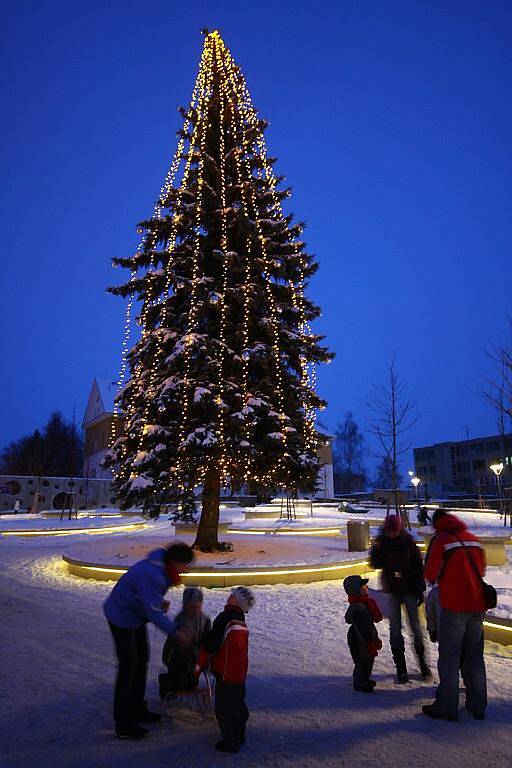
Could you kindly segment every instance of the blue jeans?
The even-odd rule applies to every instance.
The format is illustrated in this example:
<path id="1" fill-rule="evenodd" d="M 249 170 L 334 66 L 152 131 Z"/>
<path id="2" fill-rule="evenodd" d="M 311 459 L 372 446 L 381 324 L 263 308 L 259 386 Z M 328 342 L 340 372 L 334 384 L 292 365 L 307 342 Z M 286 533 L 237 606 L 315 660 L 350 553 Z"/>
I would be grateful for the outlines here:
<path id="1" fill-rule="evenodd" d="M 422 656 L 424 653 L 424 644 L 423 633 L 419 619 L 417 601 L 416 595 L 401 595 L 389 594 L 389 601 L 390 613 L 389 617 L 390 627 L 390 646 L 393 651 L 404 651 L 405 647 L 404 640 L 402 633 L 402 614 L 401 610 L 402 604 L 404 604 L 407 614 L 409 624 L 414 637 L 414 646 L 417 654 Z"/>
<path id="2" fill-rule="evenodd" d="M 484 646 L 483 613 L 465 613 L 441 609 L 438 632 L 439 646 L 438 673 L 440 681 L 436 692 L 435 707 L 441 714 L 454 717 L 458 715 L 459 697 L 459 666 L 462 653 L 463 657 L 462 669 L 466 687 L 466 707 L 475 714 L 484 715 L 487 704 L 486 672 L 483 652 Z"/>

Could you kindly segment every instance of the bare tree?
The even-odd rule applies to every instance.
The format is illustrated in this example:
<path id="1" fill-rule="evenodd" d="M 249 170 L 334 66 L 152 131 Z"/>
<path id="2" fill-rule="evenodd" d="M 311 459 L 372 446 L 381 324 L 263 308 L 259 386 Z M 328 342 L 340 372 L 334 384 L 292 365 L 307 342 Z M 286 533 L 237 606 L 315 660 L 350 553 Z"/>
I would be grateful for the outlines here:
<path id="1" fill-rule="evenodd" d="M 487 353 L 488 357 L 495 363 L 495 375 L 485 380 L 482 395 L 495 410 L 499 432 L 502 437 L 507 432 L 507 419 L 509 428 L 512 423 L 512 343 L 492 347 Z M 509 322 L 512 336 L 512 318 L 509 318 Z"/>
<path id="2" fill-rule="evenodd" d="M 393 490 L 394 490 L 396 514 L 399 514 L 398 483 L 399 472 L 398 467 L 398 458 L 411 448 L 411 443 L 403 444 L 403 434 L 416 423 L 418 417 L 414 415 L 415 404 L 405 397 L 406 382 L 401 381 L 395 369 L 395 357 L 392 362 L 389 368 L 387 380 L 385 384 L 374 384 L 367 405 L 370 412 L 369 432 L 376 438 L 379 447 L 377 455 L 388 463 L 391 469 Z"/>
<path id="3" fill-rule="evenodd" d="M 363 456 L 364 438 L 359 428 L 358 424 L 354 420 L 352 412 L 348 411 L 343 422 L 338 423 L 335 432 L 336 439 L 335 442 L 334 461 L 336 476 L 343 484 L 342 490 L 352 492 L 353 479 L 355 474 L 364 475 Z"/>

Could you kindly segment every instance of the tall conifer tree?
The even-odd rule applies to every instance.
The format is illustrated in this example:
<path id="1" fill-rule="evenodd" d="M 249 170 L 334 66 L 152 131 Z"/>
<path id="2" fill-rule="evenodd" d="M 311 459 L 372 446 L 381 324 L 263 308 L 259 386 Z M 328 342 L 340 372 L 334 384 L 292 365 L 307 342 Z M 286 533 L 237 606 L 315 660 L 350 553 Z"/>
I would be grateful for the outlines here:
<path id="1" fill-rule="evenodd" d="M 178 148 L 151 218 L 138 225 L 143 239 L 134 257 L 114 259 L 114 264 L 131 269 L 131 280 L 109 291 L 129 298 L 124 349 L 128 344 L 131 303 L 137 302 L 141 337 L 123 358 L 121 381 L 127 364 L 131 375 L 117 398 L 124 424 L 123 434 L 113 444 L 109 461 L 115 472 L 115 488 L 123 506 L 142 503 L 148 509 L 172 497 L 188 498 L 193 487 L 203 485 L 202 512 L 195 546 L 206 552 L 220 547 L 217 535 L 220 489 L 228 478 L 266 488 L 310 487 L 317 473 L 315 410 L 325 405 L 314 392 L 314 364 L 328 361 L 332 355 L 321 345 L 322 337 L 311 333 L 310 323 L 320 312 L 303 291 L 317 267 L 300 237 L 304 227 L 282 212 L 281 204 L 290 194 L 272 170 L 276 159 L 267 156 L 263 135 L 267 123 L 258 117 L 240 70 L 217 32 L 207 33 L 191 104 L 182 114 L 185 123 L 178 135 Z"/>

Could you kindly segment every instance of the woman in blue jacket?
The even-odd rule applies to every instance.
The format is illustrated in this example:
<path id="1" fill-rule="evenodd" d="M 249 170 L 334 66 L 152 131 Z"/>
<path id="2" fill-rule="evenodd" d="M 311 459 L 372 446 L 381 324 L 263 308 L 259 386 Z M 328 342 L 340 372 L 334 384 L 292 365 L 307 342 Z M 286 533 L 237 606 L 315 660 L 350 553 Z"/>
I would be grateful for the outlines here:
<path id="1" fill-rule="evenodd" d="M 166 616 L 168 605 L 164 599 L 167 589 L 180 583 L 180 575 L 193 560 L 193 552 L 188 545 L 178 542 L 167 547 L 154 550 L 148 556 L 131 567 L 119 580 L 104 604 L 103 608 L 113 636 L 118 665 L 114 697 L 114 714 L 116 737 L 126 739 L 142 739 L 149 731 L 138 724 L 159 721 L 161 716 L 148 710 L 145 700 L 147 668 L 149 656 L 146 624 L 150 621 L 168 635 L 173 635 L 177 641 L 187 643 L 186 633 Z"/>

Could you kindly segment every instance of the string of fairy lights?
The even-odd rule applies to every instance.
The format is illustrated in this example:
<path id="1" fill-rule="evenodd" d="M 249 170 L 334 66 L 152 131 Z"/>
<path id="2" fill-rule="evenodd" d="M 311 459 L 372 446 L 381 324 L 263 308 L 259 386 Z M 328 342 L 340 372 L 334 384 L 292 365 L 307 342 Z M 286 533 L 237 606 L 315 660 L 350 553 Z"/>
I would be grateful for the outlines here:
<path id="1" fill-rule="evenodd" d="M 154 225 L 146 230 L 135 254 L 129 285 L 136 283 L 140 256 L 152 252 L 147 274 L 147 290 L 138 320 L 142 330 L 139 345 L 152 341 L 152 361 L 148 372 L 143 370 L 140 354 L 135 363 L 131 390 L 126 400 L 125 426 L 131 437 L 137 437 L 136 457 L 144 446 L 144 437 L 149 430 L 148 420 L 165 340 L 164 330 L 170 293 L 183 289 L 185 283 L 175 278 L 172 256 L 178 239 L 181 201 L 189 183 L 193 160 L 196 161 L 196 195 L 191 277 L 187 281 L 189 286 L 186 331 L 179 341 L 183 352 L 183 378 L 177 394 L 181 393 L 181 416 L 178 427 L 179 453 L 176 465 L 170 468 L 175 474 L 179 488 L 185 490 L 188 458 L 185 451 L 192 396 L 191 385 L 192 350 L 197 341 L 202 220 L 206 136 L 211 118 L 209 109 L 214 89 L 214 77 L 219 90 L 219 136 L 221 199 L 221 254 L 222 260 L 221 291 L 210 294 L 209 302 L 219 305 L 218 384 L 214 400 L 217 406 L 217 438 L 220 450 L 219 467 L 223 484 L 235 470 L 239 476 L 269 485 L 290 471 L 286 465 L 288 418 L 285 412 L 283 369 L 284 362 L 280 350 L 279 313 L 272 276 L 274 261 L 269 255 L 254 187 L 250 158 L 251 152 L 257 155 L 263 168 L 256 171 L 268 184 L 272 199 L 269 211 L 286 227 L 299 273 L 297 282 L 289 281 L 292 304 L 297 314 L 301 343 L 306 350 L 313 334 L 306 319 L 304 302 L 305 264 L 301 243 L 289 233 L 277 190 L 278 181 L 268 160 L 265 142 L 245 79 L 217 31 L 206 35 L 191 101 L 172 162 L 161 188 L 151 219 L 158 221 L 174 186 L 182 159 L 185 165 L 175 197 L 175 209 L 163 260 L 165 283 L 163 292 L 154 281 L 162 275 L 155 262 L 159 258 L 155 251 L 160 229 Z M 250 403 L 249 368 L 251 357 L 249 332 L 250 298 L 254 235 L 261 258 L 270 328 L 276 403 L 275 407 L 281 426 L 282 453 L 272 468 L 263 475 L 255 472 L 249 450 L 251 427 L 250 418 L 244 418 L 244 448 L 227 450 L 225 430 L 225 374 L 227 294 L 229 273 L 226 186 L 226 114 L 235 146 L 234 151 L 236 178 L 240 191 L 243 214 L 254 223 L 254 232 L 247 231 L 244 258 L 243 312 L 241 333 L 242 395 L 245 407 Z M 306 449 L 313 451 L 318 443 L 314 426 L 316 415 L 311 398 L 316 388 L 315 368 L 302 353 L 300 359 L 304 417 L 304 441 Z M 135 290 L 128 294 L 117 390 L 119 396 L 125 381 Z M 157 329 L 148 322 L 149 309 L 163 302 L 163 318 Z M 203 479 L 208 466 L 198 466 L 196 477 L 199 484 Z M 141 415 L 136 402 L 143 390 L 144 406 Z M 111 445 L 115 439 L 115 417 L 112 426 Z M 118 413 L 117 398 L 113 416 Z M 125 458 L 127 449 L 125 443 L 122 449 Z"/>
<path id="2" fill-rule="evenodd" d="M 228 248 L 226 205 L 225 133 L 224 119 L 225 115 L 225 102 L 224 83 L 221 81 L 219 94 L 220 104 L 220 129 L 219 133 L 221 196 L 221 249 L 223 254 L 222 263 L 222 279 L 219 334 L 219 392 L 217 399 L 219 418 L 219 436 L 220 456 L 219 465 L 222 485 L 226 483 L 227 476 L 227 467 L 225 459 L 225 445 L 224 380 L 226 341 L 225 335 L 226 315 L 226 301 L 228 277 L 228 260 L 226 256 Z M 215 46 L 216 55 L 219 47 Z"/>
<path id="3" fill-rule="evenodd" d="M 242 365 L 242 396 L 245 408 L 248 404 L 250 395 L 248 386 L 249 380 L 249 364 L 251 357 L 249 349 L 249 323 L 250 301 L 250 289 L 252 272 L 251 268 L 252 260 L 252 239 L 247 231 L 245 245 L 243 300 L 242 341 L 242 351 L 241 355 Z M 254 476 L 252 468 L 253 459 L 249 452 L 244 455 L 239 452 L 238 457 L 241 461 L 238 468 L 239 473 L 245 481 Z M 234 154 L 237 184 L 240 186 L 243 203 L 246 207 L 245 188 L 239 150 L 235 150 Z M 232 99 L 229 99 L 229 114 L 231 133 L 236 146 L 238 146 L 238 133 Z M 249 446 L 251 430 L 249 418 L 244 418 L 244 440 Z M 222 60 L 219 49 L 219 61 L 221 74 L 223 69 Z M 222 87 L 225 92 L 226 86 L 223 78 L 221 79 Z"/>
<path id="4" fill-rule="evenodd" d="M 240 110 L 256 133 L 255 149 L 258 153 L 261 160 L 273 199 L 271 210 L 275 212 L 278 219 L 286 226 L 281 204 L 276 192 L 277 180 L 267 159 L 266 147 L 262 131 L 258 130 L 258 117 L 251 98 L 244 76 L 234 62 L 228 50 L 226 52 L 232 69 L 239 76 L 235 79 Z M 297 290 L 291 279 L 289 283 L 293 306 L 299 313 L 299 328 L 302 338 L 307 339 L 313 336 L 312 330 L 305 318 L 304 307 L 304 258 L 300 250 L 300 243 L 296 240 L 292 240 L 292 246 L 299 265 L 300 275 Z M 308 404 L 307 397 L 303 405 L 305 414 L 304 427 L 305 446 L 313 450 L 316 445 L 316 433 L 315 429 L 316 413 L 314 407 Z M 302 381 L 306 392 L 316 391 L 316 370 L 314 364 L 308 362 L 305 355 L 301 355 L 300 360 Z M 263 172 L 258 168 L 258 176 L 263 179 Z"/>
<path id="5" fill-rule="evenodd" d="M 154 206 L 153 219 L 161 219 L 161 213 L 174 182 L 179 166 L 184 147 L 185 137 L 190 125 L 190 115 L 196 104 L 198 95 L 201 89 L 201 75 L 204 65 L 205 51 L 203 51 L 199 67 L 199 73 L 196 79 L 191 99 L 190 109 L 185 119 L 177 147 Z M 122 340 L 121 363 L 117 381 L 116 392 L 111 429 L 110 446 L 114 444 L 116 437 L 116 426 L 119 410 L 118 399 L 124 384 L 127 366 L 127 358 L 131 333 L 132 308 L 135 298 L 135 293 L 130 291 L 126 307 L 124 327 Z M 139 243 L 134 257 L 135 265 L 131 272 L 129 284 L 134 282 L 137 276 L 137 261 L 147 248 L 149 231 L 145 231 Z M 127 403 L 126 423 L 130 426 L 131 418 L 135 410 L 134 396 L 132 396 Z M 143 327 L 142 335 L 144 338 L 147 332 L 146 323 L 147 311 L 143 309 L 141 323 Z M 156 244 L 158 234 L 155 228 L 152 234 L 151 251 Z M 136 366 L 133 379 L 137 380 L 141 368 L 140 363 Z M 126 444 L 122 445 L 122 457 L 126 456 Z M 169 287 L 167 283 L 166 287 L 167 291 Z M 139 451 L 141 446 L 139 439 Z M 142 439 L 142 432 L 139 437 Z"/>
<path id="6" fill-rule="evenodd" d="M 193 93 L 191 105 L 186 117 L 171 168 L 166 178 L 171 183 L 164 186 L 164 198 L 161 193 L 159 202 L 166 200 L 168 196 L 179 166 L 184 147 L 185 137 L 189 129 L 192 109 L 194 109 L 199 95 L 199 102 L 198 109 L 201 114 L 204 109 L 205 91 L 205 77 L 209 70 L 208 52 L 205 50 L 201 59 L 198 75 Z M 142 420 L 142 429 L 137 432 L 138 439 L 137 454 L 142 450 L 144 437 L 148 429 L 148 419 L 149 411 L 154 395 L 153 382 L 155 381 L 159 362 L 163 348 L 163 342 L 164 336 L 161 329 L 156 329 L 153 355 L 145 390 L 144 410 Z M 182 200 L 183 193 L 186 187 L 190 171 L 192 156 L 192 150 L 198 131 L 194 131 L 192 136 L 181 182 L 176 199 L 176 207 L 178 211 Z M 147 315 L 152 296 L 151 281 L 155 273 L 150 271 L 149 276 L 148 299 L 144 304 L 140 319 L 143 327 L 142 340 L 151 332 L 147 326 Z M 171 232 L 166 249 L 168 256 L 168 266 L 171 261 L 171 255 L 176 243 L 179 220 L 179 215 L 174 215 L 172 223 Z M 167 269 L 163 296 L 167 298 L 171 285 L 172 270 Z M 158 234 L 155 227 L 151 248 L 156 244 Z M 153 297 L 153 306 L 159 301 L 159 297 Z M 157 204 L 159 219 L 162 205 Z M 185 389 L 188 377 L 186 374 L 183 381 Z"/>
<path id="7" fill-rule="evenodd" d="M 225 49 L 225 54 L 226 65 L 230 71 L 229 76 L 237 92 L 240 112 L 255 131 L 256 137 L 255 147 L 262 163 L 272 196 L 273 202 L 271 209 L 280 221 L 286 226 L 285 220 L 280 200 L 277 195 L 277 180 L 267 159 L 266 147 L 262 131 L 258 127 L 258 117 L 243 75 L 233 60 L 229 51 Z M 309 323 L 305 320 L 304 299 L 304 258 L 300 250 L 300 243 L 292 239 L 292 247 L 299 266 L 300 274 L 297 288 L 290 280 L 290 286 L 293 306 L 299 311 L 299 328 L 301 337 L 305 338 L 313 336 Z M 315 449 L 317 441 L 315 428 L 316 414 L 314 408 L 305 401 L 304 405 L 305 419 L 305 444 L 308 449 Z M 316 391 L 316 372 L 314 364 L 309 364 L 305 355 L 301 355 L 300 360 L 303 385 L 306 392 Z"/>
<path id="8" fill-rule="evenodd" d="M 279 220 L 285 224 L 285 220 L 280 200 L 277 195 L 277 179 L 268 160 L 266 146 L 262 131 L 258 131 L 258 117 L 251 98 L 243 73 L 238 69 L 239 97 L 239 103 L 248 121 L 256 131 L 256 148 L 263 166 L 273 200 L 272 209 Z M 300 250 L 300 243 L 296 240 L 292 240 L 293 251 L 299 265 L 300 274 L 297 288 L 290 279 L 289 284 L 294 308 L 299 311 L 299 329 L 302 338 L 311 338 L 313 335 L 311 327 L 305 318 L 304 301 L 305 271 L 304 258 Z M 306 401 L 304 405 L 305 419 L 304 426 L 305 430 L 304 435 L 306 448 L 314 449 L 316 442 L 316 434 L 315 430 L 316 410 Z M 316 392 L 316 369 L 313 363 L 309 364 L 305 355 L 300 355 L 300 361 L 303 384 L 306 392 Z"/>
<path id="9" fill-rule="evenodd" d="M 205 56 L 206 75 L 204 83 L 204 89 L 201 94 L 197 119 L 199 140 L 199 149 L 195 219 L 195 232 L 192 265 L 192 273 L 190 297 L 187 325 L 187 331 L 184 338 L 184 354 L 185 370 L 182 389 L 182 417 L 179 427 L 179 443 L 182 453 L 185 441 L 185 428 L 188 420 L 190 404 L 189 382 L 191 373 L 191 356 L 197 313 L 197 283 L 198 279 L 201 242 L 201 218 L 204 177 L 204 163 L 208 107 L 207 99 L 213 82 L 213 53 L 211 45 L 207 46 L 205 41 Z M 183 460 L 180 456 L 178 463 L 178 479 L 184 476 Z M 180 490 L 184 490 L 184 483 L 180 480 Z"/>
<path id="10" fill-rule="evenodd" d="M 283 380 L 279 342 L 279 332 L 278 315 L 274 293 L 272 289 L 271 272 L 271 260 L 267 252 L 266 244 L 261 225 L 253 184 L 241 184 L 242 198 L 242 204 L 245 213 L 249 219 L 253 218 L 263 260 L 263 270 L 273 339 L 272 343 L 274 366 L 276 381 L 277 406 L 280 420 L 285 421 L 289 418 L 284 413 L 284 403 Z M 236 110 L 237 98 L 236 81 L 232 58 L 219 37 L 219 46 L 221 50 L 220 60 L 222 65 L 221 76 L 228 80 L 233 89 L 233 95 L 229 95 L 231 112 L 240 116 L 240 124 L 242 143 L 245 150 L 242 163 L 245 168 L 245 181 L 252 178 L 248 152 L 251 144 L 247 137 L 247 129 L 241 112 Z M 262 477 L 254 478 L 262 482 L 272 482 L 275 475 L 282 474 L 287 444 L 287 432 L 283 430 L 283 454 L 279 456 L 277 463 L 270 472 Z M 249 202 L 245 193 L 247 187 L 249 191 Z"/>

